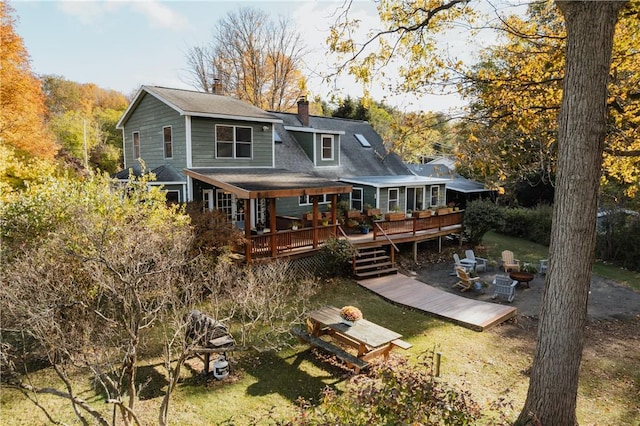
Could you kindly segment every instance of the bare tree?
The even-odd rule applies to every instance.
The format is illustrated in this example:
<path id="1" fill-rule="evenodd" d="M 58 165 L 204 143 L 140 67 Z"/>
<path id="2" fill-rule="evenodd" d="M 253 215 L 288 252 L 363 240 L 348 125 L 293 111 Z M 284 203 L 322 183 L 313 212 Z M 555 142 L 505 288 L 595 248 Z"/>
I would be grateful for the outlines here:
<path id="1" fill-rule="evenodd" d="M 263 11 L 250 8 L 242 8 L 237 13 L 231 12 L 219 21 L 214 32 L 212 41 L 209 45 L 192 47 L 187 54 L 190 78 L 189 82 L 202 91 L 213 92 L 217 81 L 222 87 L 222 91 L 264 109 L 278 111 L 288 110 L 293 107 L 300 93 L 302 61 L 304 54 L 304 47 L 300 34 L 293 30 L 293 24 L 285 18 L 274 21 Z"/>

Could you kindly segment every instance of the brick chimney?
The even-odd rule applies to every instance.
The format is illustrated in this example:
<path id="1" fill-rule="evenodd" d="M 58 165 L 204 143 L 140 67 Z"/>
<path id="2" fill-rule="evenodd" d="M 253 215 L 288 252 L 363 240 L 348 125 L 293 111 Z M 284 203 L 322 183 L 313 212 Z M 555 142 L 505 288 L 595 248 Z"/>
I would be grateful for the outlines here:
<path id="1" fill-rule="evenodd" d="M 212 87 L 212 93 L 218 95 L 222 95 L 223 93 L 222 82 L 221 84 L 220 79 L 216 78 L 215 77 Z"/>
<path id="2" fill-rule="evenodd" d="M 297 102 L 298 110 L 298 117 L 301 122 L 303 126 L 308 127 L 309 125 L 309 102 L 307 101 L 305 96 L 301 96 Z"/>

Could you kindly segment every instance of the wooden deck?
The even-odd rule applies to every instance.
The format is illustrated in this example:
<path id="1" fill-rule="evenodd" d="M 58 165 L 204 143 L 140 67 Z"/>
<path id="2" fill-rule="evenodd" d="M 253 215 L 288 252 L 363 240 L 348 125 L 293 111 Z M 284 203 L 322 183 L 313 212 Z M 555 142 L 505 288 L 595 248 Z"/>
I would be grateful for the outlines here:
<path id="1" fill-rule="evenodd" d="M 516 308 L 499 304 L 474 300 L 441 290 L 419 281 L 401 274 L 397 274 L 358 281 L 358 284 L 395 303 L 420 310 L 454 322 L 471 329 L 478 331 L 482 331 L 501 323 L 515 316 L 517 312 Z"/>

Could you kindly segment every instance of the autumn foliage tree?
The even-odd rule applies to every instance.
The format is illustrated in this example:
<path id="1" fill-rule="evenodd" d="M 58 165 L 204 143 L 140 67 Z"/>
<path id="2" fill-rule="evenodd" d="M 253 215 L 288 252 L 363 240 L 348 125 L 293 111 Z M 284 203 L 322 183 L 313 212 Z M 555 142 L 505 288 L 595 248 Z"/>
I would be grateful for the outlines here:
<path id="1" fill-rule="evenodd" d="M 300 34 L 293 30 L 293 25 L 285 18 L 274 21 L 264 12 L 258 9 L 242 8 L 235 12 L 231 12 L 225 17 L 219 20 L 213 33 L 213 41 L 205 46 L 194 46 L 187 52 L 187 60 L 189 67 L 190 81 L 197 89 L 212 92 L 218 83 L 225 94 L 229 94 L 265 110 L 286 111 L 294 107 L 297 99 L 303 93 L 304 79 L 302 72 L 304 47 Z"/>
<path id="2" fill-rule="evenodd" d="M 460 144 L 458 154 L 464 169 L 471 175 L 499 186 L 512 186 L 518 181 L 528 181 L 531 185 L 552 184 L 556 173 L 557 143 L 557 116 L 562 96 L 566 34 L 565 24 L 557 8 L 550 2 L 532 3 L 524 17 L 515 15 L 504 17 L 499 21 L 503 42 L 482 52 L 479 63 L 466 78 L 464 94 L 471 100 L 470 131 L 464 143 Z M 625 9 L 616 28 L 609 85 L 609 118 L 602 177 L 604 194 L 612 201 L 632 200 L 640 188 L 640 139 L 637 134 L 640 104 L 640 92 L 637 79 L 640 68 L 638 58 L 640 43 L 640 29 L 637 24 L 640 8 L 636 2 Z"/>
<path id="3" fill-rule="evenodd" d="M 46 159 L 52 159 L 57 151 L 57 146 L 53 143 L 44 120 L 46 113 L 45 101 L 39 81 L 32 73 L 27 52 L 22 39 L 14 31 L 15 20 L 11 6 L 6 2 L 0 2 L 0 44 L 1 48 L 0 63 L 0 143 L 14 150 L 19 155 L 33 156 Z"/>

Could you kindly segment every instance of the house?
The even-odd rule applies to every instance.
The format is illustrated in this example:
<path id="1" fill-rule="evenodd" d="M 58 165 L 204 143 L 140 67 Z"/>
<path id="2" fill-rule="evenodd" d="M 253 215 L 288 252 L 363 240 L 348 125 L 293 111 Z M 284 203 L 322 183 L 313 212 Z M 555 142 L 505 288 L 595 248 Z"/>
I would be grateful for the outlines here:
<path id="1" fill-rule="evenodd" d="M 282 250 L 308 245 L 315 249 L 327 238 L 338 233 L 335 221 L 337 201 L 344 200 L 361 212 L 367 204 L 377 207 L 383 211 L 417 209 L 445 203 L 444 179 L 414 176 L 397 156 L 386 152 L 383 142 L 370 125 L 362 121 L 310 116 L 306 99 L 299 100 L 297 113 L 268 112 L 231 97 L 192 91 L 152 86 L 142 86 L 117 124 L 117 128 L 122 129 L 125 169 L 116 177 L 127 180 L 130 172 L 142 173 L 141 165 L 157 175 L 155 184 L 162 185 L 169 199 L 177 202 L 202 201 L 204 208 L 223 211 L 231 224 L 244 231 L 249 243 L 245 249 L 247 260 L 257 256 L 277 256 Z M 306 214 L 310 215 L 304 243 L 293 240 L 289 225 L 302 220 Z M 258 233 L 264 228 L 271 233 L 267 238 Z M 320 226 L 321 214 L 328 220 Z"/>
<path id="2" fill-rule="evenodd" d="M 408 165 L 409 170 L 414 174 L 418 176 L 446 179 L 446 201 L 464 209 L 467 202 L 481 198 L 490 198 L 494 199 L 497 192 L 486 188 L 483 184 L 470 179 L 464 178 L 455 172 L 455 161 L 447 157 L 438 157 L 422 164 L 412 164 Z"/>

